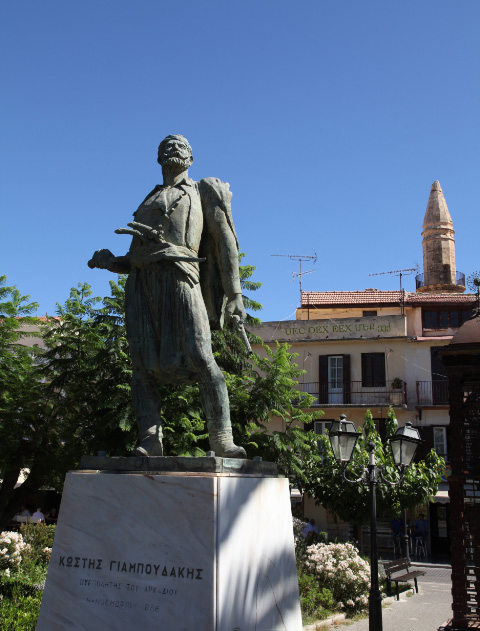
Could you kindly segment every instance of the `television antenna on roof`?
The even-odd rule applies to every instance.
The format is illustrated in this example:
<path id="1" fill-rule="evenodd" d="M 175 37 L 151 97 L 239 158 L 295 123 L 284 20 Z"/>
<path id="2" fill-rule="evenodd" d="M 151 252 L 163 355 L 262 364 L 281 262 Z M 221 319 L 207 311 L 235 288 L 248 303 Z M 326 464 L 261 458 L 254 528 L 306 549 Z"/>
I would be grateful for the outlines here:
<path id="1" fill-rule="evenodd" d="M 399 276 L 400 280 L 400 291 L 402 291 L 402 277 L 405 275 L 409 275 L 419 270 L 418 265 L 414 268 L 408 268 L 377 273 L 372 273 L 368 276 L 386 275 L 395 276 Z"/>
<path id="2" fill-rule="evenodd" d="M 316 270 L 310 270 L 302 272 L 302 262 L 311 261 L 315 264 L 317 260 L 317 255 L 315 252 L 314 255 L 301 255 L 279 254 L 271 254 L 271 256 L 280 257 L 284 257 L 292 259 L 290 260 L 295 260 L 299 262 L 299 273 L 292 272 L 292 281 L 294 282 L 297 277 L 299 278 L 300 298 L 300 305 L 301 307 L 302 284 L 302 276 L 313 272 Z"/>
<path id="3" fill-rule="evenodd" d="M 418 265 L 414 268 L 406 268 L 398 270 L 387 271 L 378 273 L 372 273 L 368 276 L 386 275 L 393 276 L 399 276 L 401 297 L 401 314 L 404 315 L 404 291 L 402 287 L 402 277 L 405 275 L 410 275 L 417 271 L 418 274 L 419 269 Z"/>

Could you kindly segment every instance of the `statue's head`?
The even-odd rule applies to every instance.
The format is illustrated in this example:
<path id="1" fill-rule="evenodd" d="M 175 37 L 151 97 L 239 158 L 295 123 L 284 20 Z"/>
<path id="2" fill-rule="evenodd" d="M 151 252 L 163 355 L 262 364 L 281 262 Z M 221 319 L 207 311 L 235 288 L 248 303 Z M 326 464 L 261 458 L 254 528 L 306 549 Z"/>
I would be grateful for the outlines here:
<path id="1" fill-rule="evenodd" d="M 181 166 L 184 168 L 188 168 L 193 162 L 192 149 L 187 139 L 182 135 L 168 135 L 160 144 L 158 150 L 158 162 L 162 167 L 175 166 Z"/>

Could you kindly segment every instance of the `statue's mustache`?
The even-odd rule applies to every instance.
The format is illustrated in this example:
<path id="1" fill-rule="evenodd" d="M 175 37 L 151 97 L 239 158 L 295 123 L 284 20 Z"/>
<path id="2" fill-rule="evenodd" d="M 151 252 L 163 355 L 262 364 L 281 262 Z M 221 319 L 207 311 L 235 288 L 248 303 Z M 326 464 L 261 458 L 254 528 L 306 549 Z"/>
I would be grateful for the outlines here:
<path id="1" fill-rule="evenodd" d="M 164 165 L 178 165 L 182 166 L 188 164 L 188 160 L 173 155 L 166 157 L 163 162 Z"/>

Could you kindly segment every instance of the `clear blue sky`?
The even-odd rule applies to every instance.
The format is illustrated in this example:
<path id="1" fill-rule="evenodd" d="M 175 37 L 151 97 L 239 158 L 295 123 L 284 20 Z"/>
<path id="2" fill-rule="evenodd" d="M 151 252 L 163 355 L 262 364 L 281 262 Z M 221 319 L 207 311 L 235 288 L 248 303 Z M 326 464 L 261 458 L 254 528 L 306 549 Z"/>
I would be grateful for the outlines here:
<path id="1" fill-rule="evenodd" d="M 467 274 L 480 269 L 479 242 L 480 0 L 363 0 L 296 0 L 167 1 L 163 0 L 43 0 L 4 1 L 0 7 L 1 86 L 1 274 L 41 304 L 40 313 L 51 313 L 80 280 L 90 283 L 96 295 L 108 294 L 109 272 L 89 269 L 86 264 L 94 250 L 105 246 L 120 255 L 127 250 L 130 237 L 115 235 L 113 229 L 125 225 L 142 199 L 162 178 L 155 156 L 159 141 L 170 132 L 186 134 L 194 150 L 193 179 L 214 176 L 230 182 L 233 193 L 233 215 L 245 261 L 258 267 L 255 276 L 264 286 L 255 296 L 264 304 L 263 321 L 287 318 L 293 314 L 299 299 L 298 283 L 291 282 L 299 264 L 270 254 L 319 254 L 314 273 L 303 276 L 304 290 L 397 289 L 398 278 L 368 277 L 369 273 L 422 265 L 421 229 L 431 184 L 440 179 L 456 230 L 457 269 Z M 415 290 L 412 276 L 405 279 L 407 289 Z"/>

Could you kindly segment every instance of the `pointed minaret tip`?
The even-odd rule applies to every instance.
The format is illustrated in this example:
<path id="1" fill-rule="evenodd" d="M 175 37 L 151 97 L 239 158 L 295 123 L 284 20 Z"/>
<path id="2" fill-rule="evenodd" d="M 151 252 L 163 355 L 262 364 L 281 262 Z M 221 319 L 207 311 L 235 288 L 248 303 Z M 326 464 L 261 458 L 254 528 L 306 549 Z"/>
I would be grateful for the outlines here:
<path id="1" fill-rule="evenodd" d="M 439 223 L 446 224 L 446 227 L 453 228 L 452 220 L 446 202 L 439 180 L 436 180 L 432 185 L 424 218 L 423 229 L 425 230 L 430 224 L 430 228 Z"/>
<path id="2" fill-rule="evenodd" d="M 424 218 L 422 235 L 423 239 L 424 278 L 425 282 L 423 291 L 432 292 L 437 291 L 460 292 L 465 291 L 457 288 L 455 260 L 454 232 L 452 221 L 440 183 L 437 179 L 432 185 Z"/>

